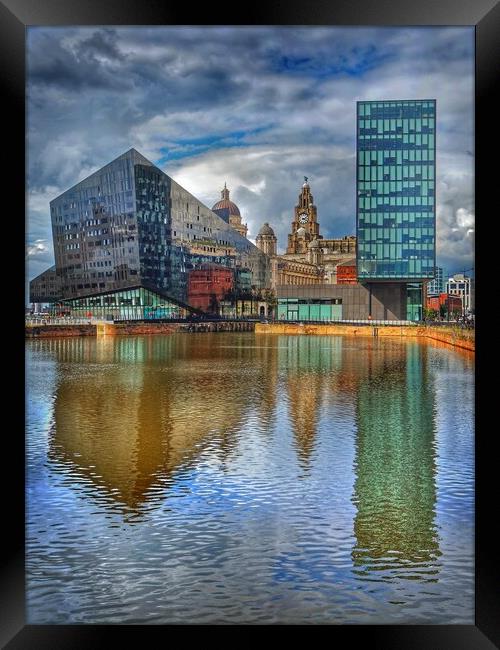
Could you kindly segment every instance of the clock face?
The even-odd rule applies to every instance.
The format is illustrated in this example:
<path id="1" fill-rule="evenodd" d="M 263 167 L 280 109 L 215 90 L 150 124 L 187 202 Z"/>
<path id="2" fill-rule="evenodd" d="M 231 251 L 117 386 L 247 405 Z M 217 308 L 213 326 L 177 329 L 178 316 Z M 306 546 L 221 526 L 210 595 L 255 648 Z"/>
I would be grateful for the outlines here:
<path id="1" fill-rule="evenodd" d="M 302 224 L 304 224 L 308 222 L 308 214 L 305 212 L 299 214 L 299 222 Z"/>

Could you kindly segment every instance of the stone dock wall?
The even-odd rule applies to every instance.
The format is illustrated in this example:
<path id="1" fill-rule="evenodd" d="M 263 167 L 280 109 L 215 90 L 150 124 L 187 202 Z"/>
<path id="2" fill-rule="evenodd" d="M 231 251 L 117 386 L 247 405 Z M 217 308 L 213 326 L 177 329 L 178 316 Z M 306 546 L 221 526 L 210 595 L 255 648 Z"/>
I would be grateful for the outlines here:
<path id="1" fill-rule="evenodd" d="M 388 325 L 381 326 L 329 324 L 271 323 L 273 324 L 256 323 L 255 332 L 259 333 L 319 335 L 343 335 L 367 337 L 402 337 L 425 338 L 445 343 L 471 351 L 475 351 L 475 341 L 474 330 L 463 330 L 459 328 L 447 327 Z"/>
<path id="2" fill-rule="evenodd" d="M 128 335 L 139 335 L 168 334 L 176 332 L 219 332 L 254 331 L 256 322 L 240 321 L 218 321 L 214 322 L 171 323 L 163 322 L 154 323 L 134 322 L 113 323 L 101 322 L 90 324 L 50 324 L 25 326 L 25 338 L 45 338 L 79 336 L 98 336 L 107 335 L 111 336 Z"/>
<path id="3" fill-rule="evenodd" d="M 46 324 L 42 325 L 25 326 L 25 338 L 48 338 L 61 337 L 84 336 L 96 336 L 96 325 L 90 324 L 86 325 L 84 324 L 74 325 L 66 324 L 62 325 L 54 324 Z"/>

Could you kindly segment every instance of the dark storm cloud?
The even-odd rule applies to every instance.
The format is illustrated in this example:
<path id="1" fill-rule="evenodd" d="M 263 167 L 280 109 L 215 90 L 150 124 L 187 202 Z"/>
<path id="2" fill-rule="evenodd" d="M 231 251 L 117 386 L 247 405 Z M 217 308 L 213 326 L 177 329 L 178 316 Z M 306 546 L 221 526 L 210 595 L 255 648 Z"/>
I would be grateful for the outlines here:
<path id="1" fill-rule="evenodd" d="M 35 40 L 33 50 L 28 53 L 28 79 L 31 87 L 48 86 L 52 88 L 75 92 L 80 92 L 86 89 L 122 90 L 130 87 L 126 77 L 119 74 L 115 74 L 117 67 L 124 60 L 116 46 L 116 35 L 110 30 L 105 30 L 93 33 L 90 37 L 72 45 L 59 39 L 56 35 L 61 35 L 61 30 L 53 30 L 41 35 Z"/>

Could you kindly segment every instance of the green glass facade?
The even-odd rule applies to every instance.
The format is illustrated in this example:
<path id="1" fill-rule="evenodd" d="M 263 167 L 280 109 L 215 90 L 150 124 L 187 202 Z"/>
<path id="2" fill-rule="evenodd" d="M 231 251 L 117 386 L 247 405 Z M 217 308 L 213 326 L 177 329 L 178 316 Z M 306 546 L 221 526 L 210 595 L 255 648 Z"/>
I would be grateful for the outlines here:
<path id="1" fill-rule="evenodd" d="M 178 304 L 155 292 L 142 287 L 135 287 L 129 289 L 106 293 L 91 295 L 62 301 L 54 304 L 52 310 L 55 315 L 70 316 L 74 318 L 93 318 L 118 321 L 123 320 L 150 320 L 174 318 L 183 318 L 187 315 L 189 310 L 184 306 Z"/>
<path id="2" fill-rule="evenodd" d="M 278 301 L 278 319 L 290 321 L 338 321 L 342 319 L 342 300 L 338 298 L 331 299 L 301 298 L 280 298 Z"/>
<path id="3" fill-rule="evenodd" d="M 436 100 L 407 100 L 403 101 L 362 101 L 357 103 L 357 271 L 359 280 L 421 280 L 434 278 L 435 256 L 435 204 Z"/>

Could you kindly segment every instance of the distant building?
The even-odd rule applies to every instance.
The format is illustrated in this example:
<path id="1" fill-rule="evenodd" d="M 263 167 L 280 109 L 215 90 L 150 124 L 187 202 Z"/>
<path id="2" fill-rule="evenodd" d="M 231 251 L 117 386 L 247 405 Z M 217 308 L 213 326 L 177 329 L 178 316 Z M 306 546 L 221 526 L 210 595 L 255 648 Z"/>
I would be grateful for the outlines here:
<path id="1" fill-rule="evenodd" d="M 287 259 L 287 256 L 276 256 L 271 259 L 271 288 L 275 289 L 277 285 L 302 285 L 321 284 L 323 279 L 322 271 L 317 265 L 306 261 L 294 260 Z"/>
<path id="2" fill-rule="evenodd" d="M 336 268 L 337 272 L 337 284 L 348 284 L 352 285 L 358 283 L 357 278 L 357 273 L 356 260 L 352 259 L 345 262 L 339 263 Z"/>
<path id="3" fill-rule="evenodd" d="M 475 308 L 474 301 L 474 279 L 469 277 L 462 273 L 459 273 L 449 278 L 446 284 L 446 292 L 451 295 L 459 296 L 461 300 L 462 311 L 464 314 L 469 313 L 473 313 Z"/>
<path id="4" fill-rule="evenodd" d="M 434 279 L 427 283 L 427 295 L 439 295 L 445 291 L 445 287 L 443 269 L 442 267 L 437 267 L 437 265 L 434 269 Z"/>
<path id="5" fill-rule="evenodd" d="M 273 230 L 267 222 L 261 227 L 256 238 L 256 246 L 266 255 L 270 257 L 277 255 L 277 238 Z"/>
<path id="6" fill-rule="evenodd" d="M 56 266 L 54 265 L 35 278 L 30 284 L 30 301 L 34 303 L 50 303 L 60 299 L 61 297 L 61 286 L 60 279 L 56 272 Z"/>
<path id="7" fill-rule="evenodd" d="M 307 177 L 306 177 L 298 198 L 298 202 L 294 209 L 294 218 L 291 225 L 291 232 L 288 236 L 288 244 L 285 255 L 280 256 L 286 260 L 297 262 L 308 262 L 317 266 L 322 277 L 321 281 L 325 283 L 336 284 L 336 268 L 338 264 L 356 255 L 356 237 L 352 235 L 333 239 L 325 239 L 320 233 L 320 225 L 318 221 L 317 208 L 314 203 Z"/>
<path id="8" fill-rule="evenodd" d="M 334 285 L 337 281 L 337 265 L 354 257 L 356 253 L 356 239 L 353 235 L 335 239 L 325 239 L 320 233 L 320 228 L 317 214 L 307 177 L 306 176 L 294 210 L 294 216 L 291 226 L 291 232 L 288 236 L 288 243 L 285 255 L 277 255 L 277 239 L 271 226 L 267 223 L 262 227 L 256 239 L 256 245 L 271 258 L 271 285 L 273 289 L 278 285 L 304 285 L 328 283 Z"/>
<path id="9" fill-rule="evenodd" d="M 444 305 L 444 310 L 447 317 L 458 312 L 462 315 L 462 301 L 461 297 L 457 295 L 452 295 L 444 292 L 437 295 L 432 295 L 427 297 L 427 308 L 436 311 L 440 316 L 441 312 L 441 309 Z"/>
<path id="10" fill-rule="evenodd" d="M 213 213 L 214 212 L 233 227 L 242 237 L 246 237 L 248 231 L 247 224 L 243 224 L 239 208 L 234 202 L 229 199 L 229 194 L 230 192 L 225 183 L 224 188 L 221 192 L 221 200 L 216 203 L 212 208 Z"/>

